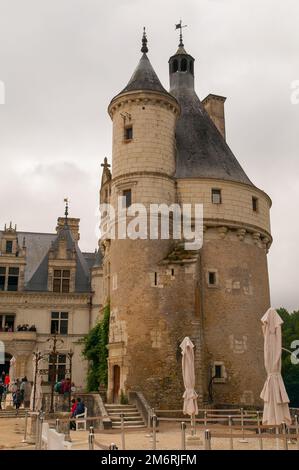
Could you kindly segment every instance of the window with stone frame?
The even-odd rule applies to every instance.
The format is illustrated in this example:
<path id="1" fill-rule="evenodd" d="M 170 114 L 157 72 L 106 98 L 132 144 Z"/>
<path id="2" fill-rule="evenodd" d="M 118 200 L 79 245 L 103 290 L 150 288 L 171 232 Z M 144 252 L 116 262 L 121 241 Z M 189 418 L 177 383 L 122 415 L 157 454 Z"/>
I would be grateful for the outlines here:
<path id="1" fill-rule="evenodd" d="M 0 291 L 18 291 L 19 279 L 19 267 L 0 266 Z"/>
<path id="2" fill-rule="evenodd" d="M 225 383 L 227 379 L 227 374 L 225 366 L 223 362 L 214 362 L 213 365 L 212 372 L 214 381 L 213 379 L 214 384 L 215 383 Z"/>
<path id="3" fill-rule="evenodd" d="M 127 126 L 125 126 L 124 133 L 124 137 L 125 141 L 131 141 L 133 138 L 133 126 L 131 125 Z"/>
<path id="4" fill-rule="evenodd" d="M 129 208 L 131 206 L 132 202 L 132 193 L 131 189 L 125 189 L 127 190 L 123 190 L 122 196 L 125 198 L 124 205 L 125 208 Z"/>
<path id="5" fill-rule="evenodd" d="M 68 312 L 51 312 L 51 334 L 55 334 L 66 335 L 68 334 L 68 326 L 69 316 Z"/>
<path id="6" fill-rule="evenodd" d="M 53 284 L 53 292 L 60 293 L 69 293 L 70 291 L 70 270 L 60 269 L 55 269 L 54 271 Z"/>
<path id="7" fill-rule="evenodd" d="M 258 212 L 258 198 L 253 196 L 252 199 L 252 208 L 254 212 Z"/>
<path id="8" fill-rule="evenodd" d="M 217 287 L 218 283 L 218 272 L 216 270 L 210 269 L 212 270 L 208 270 L 207 275 L 207 282 L 209 287 Z"/>
<path id="9" fill-rule="evenodd" d="M 12 332 L 14 331 L 15 323 L 15 315 L 13 314 L 9 314 L 1 313 L 0 316 L 0 331 L 8 332 Z"/>
<path id="10" fill-rule="evenodd" d="M 12 254 L 13 250 L 13 241 L 11 240 L 7 240 L 6 243 L 6 253 L 8 254 Z"/>
<path id="11" fill-rule="evenodd" d="M 213 188 L 211 194 L 212 203 L 215 204 L 221 204 L 222 202 L 222 198 L 221 189 Z"/>
<path id="12" fill-rule="evenodd" d="M 48 380 L 50 383 L 55 382 L 62 381 L 60 380 L 65 379 L 66 372 L 67 358 L 66 354 L 58 354 L 56 355 L 49 355 L 49 363 L 48 376 Z"/>

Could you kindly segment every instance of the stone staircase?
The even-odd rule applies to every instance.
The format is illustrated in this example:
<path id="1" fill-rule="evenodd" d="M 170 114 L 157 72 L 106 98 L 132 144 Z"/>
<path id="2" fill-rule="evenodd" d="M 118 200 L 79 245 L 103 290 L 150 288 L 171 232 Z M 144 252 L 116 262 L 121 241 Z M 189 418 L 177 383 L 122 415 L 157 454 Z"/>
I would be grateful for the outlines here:
<path id="1" fill-rule="evenodd" d="M 18 414 L 15 409 L 11 410 L 11 409 L 0 410 L 0 418 L 24 418 L 26 410 L 22 408 L 18 410 Z"/>
<path id="2" fill-rule="evenodd" d="M 142 428 L 146 427 L 144 421 L 140 413 L 135 405 L 129 405 L 109 404 L 105 404 L 105 407 L 112 422 L 112 429 L 121 429 L 121 419 L 120 414 L 124 414 L 124 427 L 127 429 Z"/>

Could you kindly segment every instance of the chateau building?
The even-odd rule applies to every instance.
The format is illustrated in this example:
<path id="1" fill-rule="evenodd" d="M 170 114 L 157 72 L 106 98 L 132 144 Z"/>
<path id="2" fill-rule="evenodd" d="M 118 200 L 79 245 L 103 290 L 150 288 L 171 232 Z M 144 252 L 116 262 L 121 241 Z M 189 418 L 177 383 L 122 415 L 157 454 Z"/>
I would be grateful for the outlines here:
<path id="1" fill-rule="evenodd" d="M 52 334 L 57 334 L 57 380 L 69 375 L 69 363 L 67 354 L 72 350 L 72 379 L 79 388 L 85 387 L 87 366 L 81 355 L 82 347 L 80 340 L 90 330 L 101 310 L 100 298 L 101 294 L 101 258 L 99 253 L 82 253 L 79 248 L 79 219 L 68 218 L 66 213 L 66 217 L 58 219 L 57 234 L 19 232 L 11 224 L 0 233 L 0 339 L 5 349 L 5 364 L 0 365 L 0 371 L 4 370 L 8 373 L 10 360 L 13 355 L 16 359 L 16 377 L 20 378 L 25 375 L 32 381 L 33 368 L 32 353 L 39 350 L 44 356 L 38 367 L 43 370 L 43 385 L 50 383 L 53 364 L 47 353 L 52 346 L 48 341 Z"/>
<path id="2" fill-rule="evenodd" d="M 16 356 L 17 377 L 26 375 L 32 380 L 32 351 L 49 351 L 49 339 L 55 331 L 64 342 L 60 347 L 57 370 L 61 377 L 67 372 L 67 351 L 73 350 L 73 379 L 77 386 L 85 387 L 87 365 L 81 354 L 81 340 L 101 316 L 103 306 L 110 302 L 110 322 L 108 352 L 108 402 L 118 402 L 122 393 L 141 391 L 152 407 L 177 408 L 182 403 L 183 387 L 180 343 L 188 335 L 195 346 L 196 389 L 200 403 L 258 405 L 265 377 L 263 362 L 263 343 L 260 319 L 270 305 L 267 254 L 272 242 L 270 227 L 270 198 L 249 179 L 226 142 L 224 97 L 210 93 L 202 102 L 194 91 L 195 59 L 186 51 L 181 37 L 177 52 L 169 60 L 170 90 L 166 90 L 162 85 L 148 58 L 147 38 L 144 32 L 141 58 L 130 80 L 124 89 L 113 98 L 108 108 L 113 127 L 112 167 L 104 160 L 99 202 L 111 204 L 115 209 L 116 232 L 119 227 L 118 201 L 121 195 L 128 210 L 137 202 L 149 210 L 150 204 L 167 205 L 203 204 L 203 246 L 193 251 L 186 246 L 184 238 L 154 239 L 110 238 L 106 236 L 100 239 L 98 253 L 82 253 L 79 248 L 79 220 L 65 216 L 58 219 L 57 234 L 20 233 L 10 225 L 0 232 L 0 340 L 5 344 L 6 362 L 2 368 L 8 369 L 11 356 Z"/>
<path id="3" fill-rule="evenodd" d="M 263 343 L 260 319 L 270 304 L 267 259 L 267 253 L 272 242 L 269 213 L 272 201 L 263 191 L 255 186 L 247 176 L 226 142 L 224 111 L 225 97 L 210 94 L 202 102 L 197 96 L 194 85 L 195 60 L 185 49 L 181 38 L 177 52 L 169 59 L 170 91 L 163 87 L 148 58 L 147 38 L 144 32 L 142 44 L 142 56 L 127 86 L 111 100 L 108 110 L 113 126 L 112 171 L 105 160 L 100 195 L 101 202 L 110 203 L 118 213 L 118 197 L 124 196 L 127 208 L 138 202 L 148 208 L 150 204 L 203 204 L 204 231 L 203 246 L 198 250 L 186 250 L 183 239 L 122 239 L 103 237 L 101 244 L 103 252 L 104 302 L 109 298 L 111 308 L 109 350 L 109 374 L 108 397 L 110 401 L 118 401 L 121 392 L 141 391 L 153 407 L 177 407 L 182 400 L 183 390 L 180 343 L 188 335 L 195 345 L 195 359 L 196 387 L 200 403 L 247 405 L 260 404 L 259 396 L 265 379 L 263 360 Z"/>

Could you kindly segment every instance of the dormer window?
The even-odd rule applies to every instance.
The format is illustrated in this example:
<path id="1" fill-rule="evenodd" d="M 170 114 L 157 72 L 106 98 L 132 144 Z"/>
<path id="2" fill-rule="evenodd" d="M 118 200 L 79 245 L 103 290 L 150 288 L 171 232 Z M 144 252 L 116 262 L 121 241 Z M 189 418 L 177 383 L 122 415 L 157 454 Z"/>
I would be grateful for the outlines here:
<path id="1" fill-rule="evenodd" d="M 70 270 L 54 270 L 53 288 L 53 292 L 60 293 L 69 293 L 70 291 Z"/>
<path id="2" fill-rule="evenodd" d="M 8 254 L 12 254 L 13 250 L 13 241 L 11 240 L 7 240 L 6 243 L 6 253 Z"/>

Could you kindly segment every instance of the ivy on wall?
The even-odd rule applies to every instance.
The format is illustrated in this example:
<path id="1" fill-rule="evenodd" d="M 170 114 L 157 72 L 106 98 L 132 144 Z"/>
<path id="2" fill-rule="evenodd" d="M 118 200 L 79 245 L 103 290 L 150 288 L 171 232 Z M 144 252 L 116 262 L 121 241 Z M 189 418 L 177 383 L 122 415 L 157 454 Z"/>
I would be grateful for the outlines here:
<path id="1" fill-rule="evenodd" d="M 108 351 L 107 347 L 109 340 L 109 328 L 110 306 L 106 305 L 103 312 L 103 319 L 94 326 L 83 340 L 83 349 L 82 354 L 84 358 L 88 360 L 89 363 L 87 377 L 87 392 L 98 391 L 100 385 L 104 385 L 107 386 L 108 382 Z"/>

